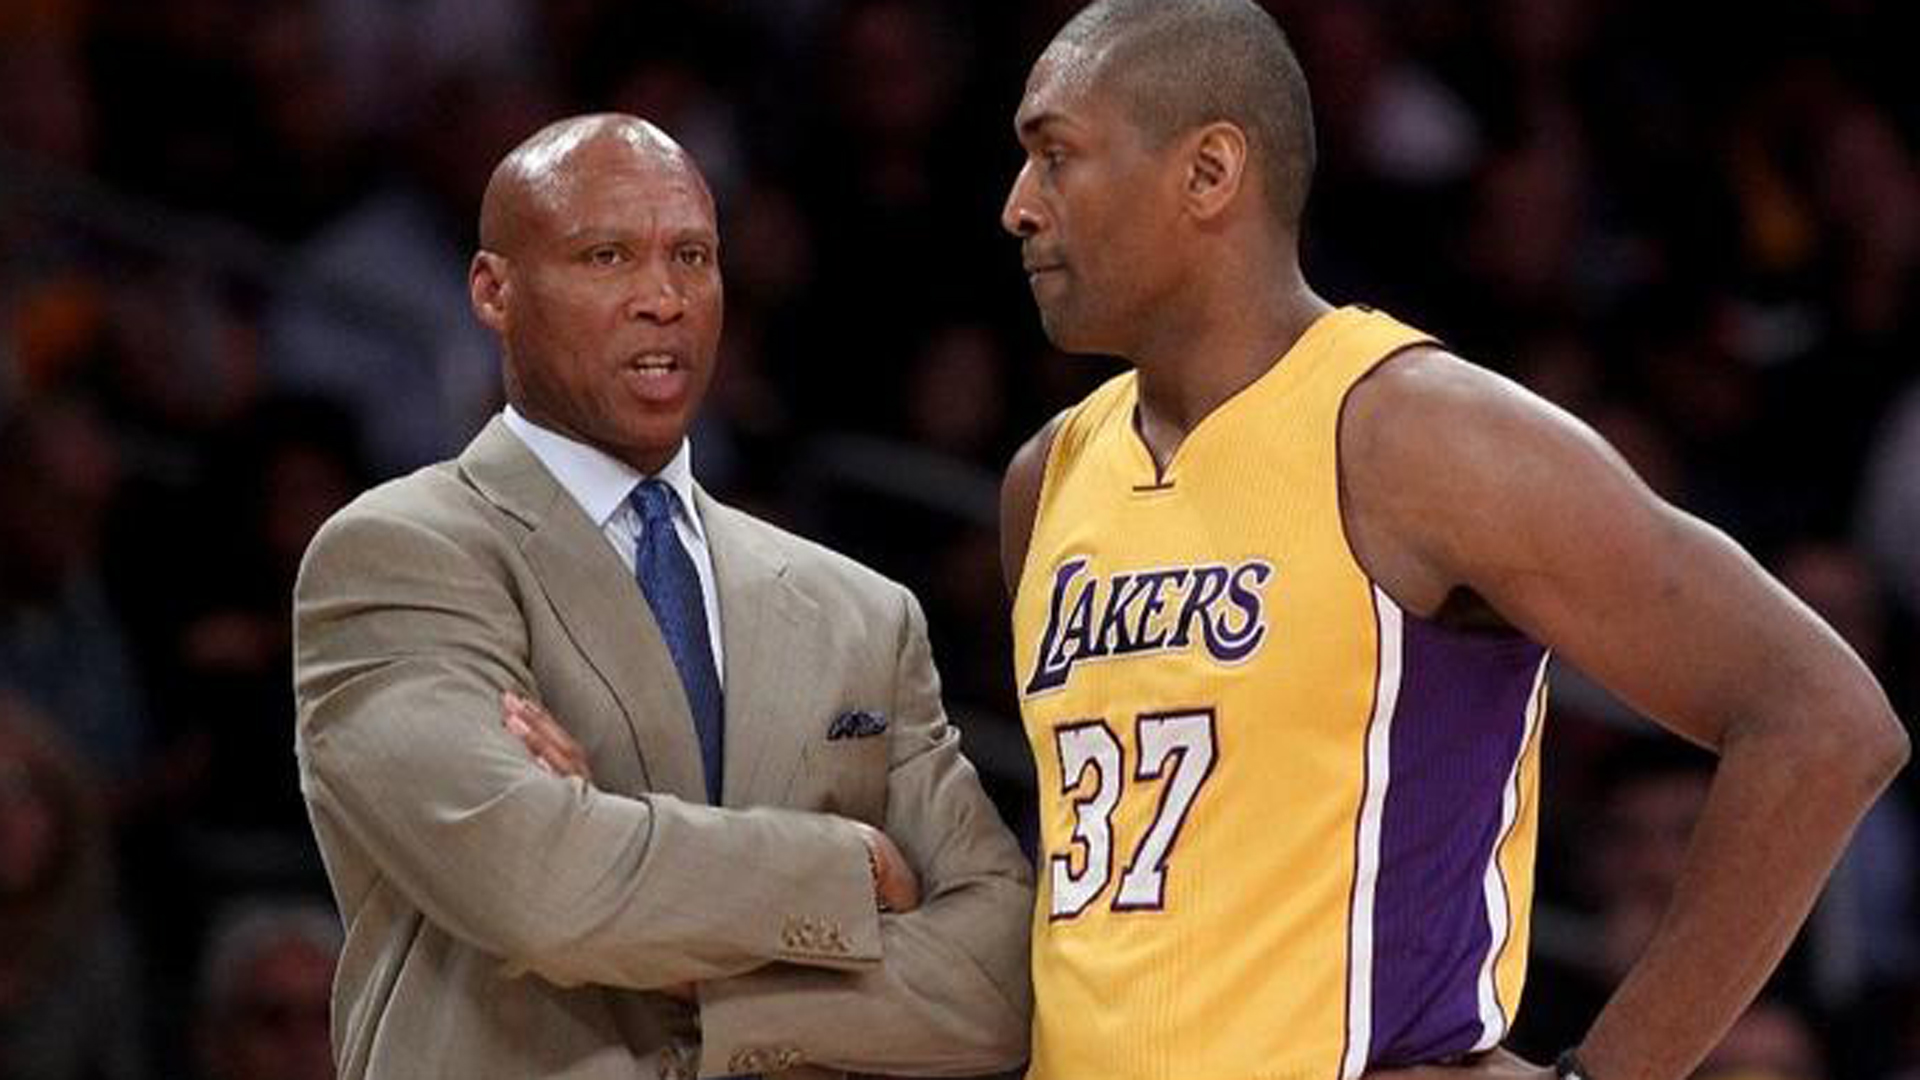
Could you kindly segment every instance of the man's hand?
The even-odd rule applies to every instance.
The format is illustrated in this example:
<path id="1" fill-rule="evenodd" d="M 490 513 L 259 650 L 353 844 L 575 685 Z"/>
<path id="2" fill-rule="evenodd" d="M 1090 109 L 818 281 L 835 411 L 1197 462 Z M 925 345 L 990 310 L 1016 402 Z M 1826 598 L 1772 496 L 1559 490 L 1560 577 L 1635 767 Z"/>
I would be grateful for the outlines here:
<path id="1" fill-rule="evenodd" d="M 1378 1070 L 1365 1073 L 1365 1080 L 1553 1080 L 1553 1067 L 1533 1064 L 1502 1048 L 1497 1048 L 1457 1066 L 1428 1065 L 1399 1069 Z"/>
<path id="2" fill-rule="evenodd" d="M 556 775 L 581 778 L 591 783 L 592 779 L 583 750 L 560 723 L 540 705 L 507 690 L 502 696 L 504 726 L 523 742 L 538 764 Z"/>
<path id="3" fill-rule="evenodd" d="M 583 750 L 558 721 L 540 704 L 508 691 L 503 693 L 503 721 L 508 730 L 521 740 L 542 767 L 557 775 L 575 777 L 592 782 Z M 688 1004 L 697 1004 L 696 986 L 692 983 L 678 983 L 656 988 L 657 992 Z"/>
<path id="4" fill-rule="evenodd" d="M 507 690 L 502 696 L 504 726 L 524 743 L 539 765 L 557 775 L 592 780 L 583 750 L 554 716 L 539 704 Z M 867 846 L 873 870 L 876 901 L 888 912 L 908 912 L 920 906 L 919 879 L 900 850 L 886 834 L 863 822 L 852 821 Z"/>
<path id="5" fill-rule="evenodd" d="M 852 821 L 867 846 L 873 870 L 876 901 L 883 911 L 902 913 L 914 910 L 920 904 L 920 889 L 917 876 L 899 849 L 885 833 L 863 822 Z"/>

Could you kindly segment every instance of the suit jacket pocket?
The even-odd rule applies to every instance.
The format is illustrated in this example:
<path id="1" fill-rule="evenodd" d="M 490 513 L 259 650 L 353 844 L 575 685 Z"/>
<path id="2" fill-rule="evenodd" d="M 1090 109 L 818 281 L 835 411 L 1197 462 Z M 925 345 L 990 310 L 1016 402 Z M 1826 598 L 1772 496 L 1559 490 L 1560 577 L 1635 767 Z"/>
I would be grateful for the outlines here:
<path id="1" fill-rule="evenodd" d="M 807 745 L 792 789 L 793 807 L 837 814 L 879 826 L 884 825 L 887 806 L 889 739 L 887 732 L 867 737 L 828 740 L 822 735 Z"/>

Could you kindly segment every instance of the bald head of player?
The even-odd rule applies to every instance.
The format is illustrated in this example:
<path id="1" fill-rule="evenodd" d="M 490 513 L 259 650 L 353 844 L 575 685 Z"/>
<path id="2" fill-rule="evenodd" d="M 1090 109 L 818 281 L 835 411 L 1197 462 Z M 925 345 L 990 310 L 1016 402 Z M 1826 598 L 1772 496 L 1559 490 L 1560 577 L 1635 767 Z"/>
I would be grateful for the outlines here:
<path id="1" fill-rule="evenodd" d="M 1023 260 L 1048 334 L 1067 351 L 1114 353 L 1139 361 L 1192 329 L 1181 325 L 1182 312 L 1217 322 L 1228 296 L 1240 301 L 1247 288 L 1301 292 L 1297 259 L 1299 224 L 1314 168 L 1314 139 L 1308 91 L 1298 62 L 1276 22 L 1250 0 L 1102 0 L 1085 8 L 1063 27 L 1033 67 L 1014 124 L 1028 156 L 1003 210 L 1003 225 L 1023 242 Z"/>
<path id="2" fill-rule="evenodd" d="M 628 115 L 600 114 L 564 119 L 545 127 L 510 152 L 493 171 L 482 202 L 479 249 L 469 268 L 470 296 L 476 315 L 502 340 L 506 396 L 517 411 L 538 425 L 592 445 L 647 474 L 657 472 L 678 449 L 711 381 L 724 312 L 715 206 L 704 178 L 688 153 L 657 126 Z"/>

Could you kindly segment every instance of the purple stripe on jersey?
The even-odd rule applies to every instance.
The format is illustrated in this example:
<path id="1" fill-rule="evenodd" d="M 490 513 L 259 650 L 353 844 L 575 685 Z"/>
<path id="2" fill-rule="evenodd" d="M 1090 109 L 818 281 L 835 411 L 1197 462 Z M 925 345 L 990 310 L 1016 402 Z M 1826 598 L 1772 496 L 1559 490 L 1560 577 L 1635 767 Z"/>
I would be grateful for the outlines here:
<path id="1" fill-rule="evenodd" d="M 1501 831 L 1503 793 L 1524 738 L 1529 704 L 1543 648 L 1515 634 L 1464 634 L 1406 614 L 1403 620 L 1402 677 L 1391 732 L 1389 777 L 1381 831 L 1380 868 L 1375 892 L 1370 1066 L 1430 1062 L 1470 1050 L 1482 1034 L 1477 981 L 1491 940 L 1484 885 L 1487 864 Z"/>

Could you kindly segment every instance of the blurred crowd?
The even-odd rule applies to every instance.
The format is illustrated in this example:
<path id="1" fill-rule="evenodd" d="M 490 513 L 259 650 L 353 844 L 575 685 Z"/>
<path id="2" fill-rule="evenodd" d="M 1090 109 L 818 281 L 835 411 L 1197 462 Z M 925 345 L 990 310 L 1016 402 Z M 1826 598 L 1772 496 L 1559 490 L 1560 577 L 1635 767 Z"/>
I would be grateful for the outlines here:
<path id="1" fill-rule="evenodd" d="M 695 439 L 696 472 L 711 489 L 906 580 L 926 603 L 951 709 L 1008 820 L 1030 840 L 1032 783 L 1017 719 L 995 537 L 997 471 L 1026 433 L 1118 367 L 1048 351 L 996 212 L 1020 160 L 1009 124 L 1029 62 L 1077 4 L 1064 0 L 6 0 L 0 7 L 0 1078 L 31 1080 L 197 1075 L 216 1080 L 327 1076 L 326 989 L 338 936 L 292 765 L 289 592 L 303 546 L 323 518 L 369 484 L 455 452 L 501 402 L 495 351 L 469 313 L 464 278 L 481 186 L 498 155 L 550 117 L 587 109 L 651 117 L 693 150 L 720 201 L 728 300 L 722 367 Z M 1768 0 L 1734 7 L 1627 0 L 1270 0 L 1301 54 L 1316 97 L 1322 164 L 1308 218 L 1306 268 L 1325 296 L 1387 308 L 1578 414 L 1603 433 L 1659 492 L 1726 528 L 1853 643 L 1911 720 L 1920 699 L 1920 102 L 1895 0 Z M 1712 765 L 1562 666 L 1549 728 L 1535 948 L 1517 1045 L 1544 1054 L 1573 1039 L 1649 932 L 1675 874 Z M 1920 1078 L 1920 912 L 1915 909 L 1915 781 L 1907 776 L 1869 819 L 1781 974 L 1701 1075 L 1831 1080 Z"/>

